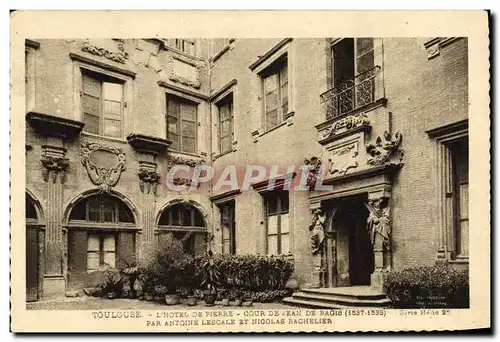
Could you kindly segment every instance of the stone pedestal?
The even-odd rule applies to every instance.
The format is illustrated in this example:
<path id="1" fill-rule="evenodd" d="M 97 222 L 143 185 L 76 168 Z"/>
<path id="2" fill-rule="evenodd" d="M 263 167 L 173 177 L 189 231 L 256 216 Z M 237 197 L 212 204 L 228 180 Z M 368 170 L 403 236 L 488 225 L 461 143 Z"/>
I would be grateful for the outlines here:
<path id="1" fill-rule="evenodd" d="M 43 300 L 52 299 L 63 298 L 65 295 L 65 280 L 63 276 L 45 276 L 43 279 Z"/>
<path id="2" fill-rule="evenodd" d="M 377 269 L 371 274 L 370 283 L 370 287 L 376 290 L 382 291 L 384 282 L 387 276 L 388 272 L 385 270 L 381 269 Z"/>

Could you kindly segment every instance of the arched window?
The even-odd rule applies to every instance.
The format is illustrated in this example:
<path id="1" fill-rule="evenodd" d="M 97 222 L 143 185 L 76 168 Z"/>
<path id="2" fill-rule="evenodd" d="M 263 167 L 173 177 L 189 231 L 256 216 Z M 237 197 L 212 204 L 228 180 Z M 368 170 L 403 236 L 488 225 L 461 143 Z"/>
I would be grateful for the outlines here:
<path id="1" fill-rule="evenodd" d="M 163 211 L 163 212 L 160 218 L 159 225 L 174 228 L 201 228 L 205 227 L 204 221 L 201 213 L 194 206 L 187 204 L 174 204 Z"/>
<path id="2" fill-rule="evenodd" d="M 93 222 L 112 223 L 134 223 L 132 212 L 123 202 L 114 197 L 107 195 L 96 195 L 77 203 L 70 214 L 70 221 L 77 220 Z"/>
<path id="3" fill-rule="evenodd" d="M 38 217 L 36 209 L 30 197 L 26 194 L 26 218 L 29 219 L 38 219 Z"/>

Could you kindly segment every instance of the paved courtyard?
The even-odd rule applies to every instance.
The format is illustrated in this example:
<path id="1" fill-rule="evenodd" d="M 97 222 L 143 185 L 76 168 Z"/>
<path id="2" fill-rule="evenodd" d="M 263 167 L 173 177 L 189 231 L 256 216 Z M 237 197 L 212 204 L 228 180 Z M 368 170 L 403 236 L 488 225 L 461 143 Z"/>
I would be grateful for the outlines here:
<path id="1" fill-rule="evenodd" d="M 291 306 L 279 303 L 255 303 L 250 307 L 243 306 L 239 307 L 233 305 L 229 306 L 223 306 L 219 301 L 215 306 L 207 307 L 202 299 L 196 306 L 186 306 L 185 300 L 181 300 L 181 304 L 174 306 L 169 306 L 155 302 L 142 301 L 137 299 L 114 299 L 98 298 L 83 296 L 85 297 L 68 298 L 57 300 L 31 302 L 26 304 L 26 310 L 97 310 L 106 309 L 129 310 L 131 309 L 136 310 L 189 310 L 218 309 L 216 310 L 251 309 L 282 309 L 291 308 Z"/>

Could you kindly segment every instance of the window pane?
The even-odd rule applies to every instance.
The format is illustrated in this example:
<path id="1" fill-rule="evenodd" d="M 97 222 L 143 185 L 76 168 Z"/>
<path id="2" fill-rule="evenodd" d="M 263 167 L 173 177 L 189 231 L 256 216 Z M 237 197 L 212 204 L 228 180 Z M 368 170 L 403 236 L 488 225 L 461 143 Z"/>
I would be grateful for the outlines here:
<path id="1" fill-rule="evenodd" d="M 272 194 L 266 198 L 267 214 L 273 214 L 277 212 L 277 197 Z"/>
<path id="2" fill-rule="evenodd" d="M 181 226 L 180 209 L 179 207 L 173 207 L 171 211 L 171 223 L 169 224 L 176 226 Z"/>
<path id="3" fill-rule="evenodd" d="M 225 137 L 221 138 L 221 152 L 225 152 L 231 150 L 232 148 L 232 144 L 231 137 L 229 136 L 227 137 Z"/>
<path id="4" fill-rule="evenodd" d="M 186 121 L 183 120 L 182 123 L 182 133 L 183 137 L 187 137 L 194 138 L 196 134 L 196 125 L 194 122 Z"/>
<path id="5" fill-rule="evenodd" d="M 275 235 L 273 236 L 268 236 L 268 254 L 273 255 L 273 254 L 276 255 L 278 254 L 277 243 L 277 236 Z"/>
<path id="6" fill-rule="evenodd" d="M 103 129 L 103 135 L 111 137 L 121 137 L 121 121 L 119 120 L 114 120 L 106 119 L 104 120 Z"/>
<path id="7" fill-rule="evenodd" d="M 101 220 L 100 217 L 100 208 L 89 205 L 88 211 L 89 213 L 89 221 L 98 222 Z"/>
<path id="8" fill-rule="evenodd" d="M 196 113 L 197 109 L 195 105 L 189 104 L 184 104 L 186 103 L 182 104 L 182 118 L 183 120 L 187 120 L 195 122 L 196 120 Z"/>
<path id="9" fill-rule="evenodd" d="M 104 236 L 103 246 L 103 250 L 106 252 L 116 251 L 115 250 L 115 236 L 111 235 L 106 235 L 108 236 Z"/>
<path id="10" fill-rule="evenodd" d="M 268 216 L 267 220 L 268 230 L 268 234 L 277 234 L 278 230 L 277 231 L 278 225 L 278 215 L 271 215 L 273 216 Z"/>
<path id="11" fill-rule="evenodd" d="M 88 238 L 87 250 L 90 251 L 99 251 L 100 249 L 100 240 L 99 235 L 89 235 Z"/>
<path id="12" fill-rule="evenodd" d="M 266 94 L 265 97 L 265 106 L 266 112 L 268 112 L 272 110 L 277 108 L 278 104 L 278 92 L 275 90 L 271 92 Z"/>
<path id="13" fill-rule="evenodd" d="M 83 130 L 87 132 L 95 134 L 99 134 L 99 117 L 93 115 L 85 114 L 84 115 L 84 125 L 85 123 Z"/>
<path id="14" fill-rule="evenodd" d="M 231 246 L 231 240 L 224 240 L 223 243 L 223 252 L 226 254 L 230 254 L 232 253 Z"/>
<path id="15" fill-rule="evenodd" d="M 290 250 L 290 241 L 289 234 L 282 234 L 281 237 L 281 254 L 289 254 Z"/>
<path id="16" fill-rule="evenodd" d="M 228 120 L 221 122 L 221 135 L 224 136 L 225 136 L 231 133 L 231 122 Z"/>
<path id="17" fill-rule="evenodd" d="M 464 185 L 460 185 L 459 189 L 460 197 L 460 205 L 459 203 L 460 209 L 460 214 L 459 218 L 462 219 L 468 219 L 468 206 L 469 202 L 468 189 L 468 184 L 462 184 Z"/>
<path id="18" fill-rule="evenodd" d="M 168 115 L 173 116 L 178 118 L 179 117 L 180 109 L 180 103 L 174 100 L 168 100 L 167 105 L 167 111 Z"/>
<path id="19" fill-rule="evenodd" d="M 115 212 L 115 208 L 114 203 L 113 203 L 110 201 L 103 201 L 102 206 L 104 217 L 104 222 L 113 222 L 115 221 L 114 217 Z"/>
<path id="20" fill-rule="evenodd" d="M 103 91 L 104 99 L 107 100 L 111 100 L 120 102 L 122 101 L 123 89 L 123 85 L 118 83 L 103 82 Z"/>
<path id="21" fill-rule="evenodd" d="M 372 51 L 368 53 L 357 59 L 357 73 L 360 74 L 364 72 L 373 68 L 374 66 L 374 52 Z"/>
<path id="22" fill-rule="evenodd" d="M 167 130 L 168 134 L 176 134 L 176 136 L 179 132 L 178 131 L 178 119 L 174 117 L 170 116 L 168 116 L 167 119 Z"/>
<path id="23" fill-rule="evenodd" d="M 286 214 L 281 214 L 280 217 L 280 229 L 281 233 L 288 233 L 289 231 L 289 215 L 288 213 Z"/>
<path id="24" fill-rule="evenodd" d="M 97 116 L 99 116 L 100 110 L 100 101 L 98 97 L 95 97 L 84 93 L 82 96 L 82 106 L 84 113 L 88 113 L 93 114 Z"/>
<path id="25" fill-rule="evenodd" d="M 194 225 L 197 227 L 204 227 L 204 221 L 202 216 L 198 210 L 194 210 L 195 214 L 195 220 Z"/>
<path id="26" fill-rule="evenodd" d="M 104 111 L 105 117 L 112 118 L 121 119 L 121 103 L 107 100 L 104 103 Z"/>
<path id="27" fill-rule="evenodd" d="M 115 267 L 116 258 L 115 256 L 115 252 L 105 252 L 104 255 L 104 263 L 108 264 L 111 267 Z"/>
<path id="28" fill-rule="evenodd" d="M 95 97 L 100 98 L 101 96 L 101 82 L 98 80 L 85 74 L 83 76 L 83 91 L 88 94 L 92 95 Z"/>
<path id="29" fill-rule="evenodd" d="M 100 253 L 98 252 L 88 252 L 87 255 L 87 268 L 89 271 L 93 271 L 99 269 L 100 263 Z"/>
<path id="30" fill-rule="evenodd" d="M 374 49 L 373 48 L 373 38 L 358 38 L 356 39 L 357 51 L 357 55 L 359 56 L 364 54 L 370 50 Z"/>
<path id="31" fill-rule="evenodd" d="M 277 87 L 277 75 L 275 74 L 270 76 L 269 76 L 264 79 L 264 90 L 266 94 L 276 89 Z"/>
<path id="32" fill-rule="evenodd" d="M 172 141 L 170 148 L 173 150 L 180 150 L 179 139 L 179 135 L 170 133 L 169 132 L 168 139 Z"/>
<path id="33" fill-rule="evenodd" d="M 458 254 L 461 256 L 468 256 L 469 244 L 469 222 L 468 220 L 464 220 L 460 222 L 460 244 Z"/>
<path id="34" fill-rule="evenodd" d="M 225 105 L 219 108 L 220 116 L 220 121 L 223 121 L 229 119 L 231 116 L 231 109 L 230 105 Z"/>
<path id="35" fill-rule="evenodd" d="M 183 137 L 182 142 L 182 151 L 191 153 L 195 153 L 195 140 L 196 139 L 192 138 Z"/>
<path id="36" fill-rule="evenodd" d="M 193 226 L 194 224 L 192 216 L 192 209 L 189 207 L 183 207 L 182 211 L 183 217 L 183 226 Z"/>
<path id="37" fill-rule="evenodd" d="M 289 208 L 289 196 L 288 191 L 283 191 L 279 193 L 280 201 L 280 211 L 281 213 L 285 213 L 288 212 Z"/>
<path id="38" fill-rule="evenodd" d="M 278 111 L 276 110 L 274 110 L 266 114 L 266 129 L 268 130 L 278 125 Z"/>
<path id="39" fill-rule="evenodd" d="M 280 84 L 283 85 L 287 83 L 288 81 L 288 69 L 286 65 L 280 70 Z"/>

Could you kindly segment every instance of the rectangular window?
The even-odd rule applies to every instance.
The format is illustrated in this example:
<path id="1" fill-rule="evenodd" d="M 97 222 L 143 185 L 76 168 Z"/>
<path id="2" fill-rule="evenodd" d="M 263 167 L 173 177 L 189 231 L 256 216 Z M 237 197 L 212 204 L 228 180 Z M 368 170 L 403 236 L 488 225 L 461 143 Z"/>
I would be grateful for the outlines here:
<path id="1" fill-rule="evenodd" d="M 450 149 L 452 162 L 452 168 L 451 172 L 452 176 L 452 180 L 453 216 L 455 243 L 455 253 L 457 258 L 467 258 L 469 249 L 469 229 L 468 200 L 468 139 L 463 139 L 450 145 Z"/>
<path id="2" fill-rule="evenodd" d="M 288 70 L 287 59 L 285 58 L 280 60 L 267 69 L 262 76 L 263 102 L 265 121 L 265 131 L 269 130 L 279 125 L 284 121 L 284 117 L 288 111 Z"/>
<path id="3" fill-rule="evenodd" d="M 376 72 L 375 67 L 374 42 L 374 38 L 344 38 L 334 43 L 332 47 L 332 69 L 333 91 L 330 99 L 333 112 L 329 114 L 335 116 L 340 115 L 375 101 L 375 80 Z"/>
<path id="4" fill-rule="evenodd" d="M 220 208 L 221 216 L 222 238 L 223 246 L 223 253 L 228 254 L 236 254 L 235 225 L 235 204 L 234 200 L 222 204 L 219 208 Z"/>
<path id="5" fill-rule="evenodd" d="M 267 254 L 272 255 L 289 254 L 290 250 L 289 212 L 289 195 L 287 191 L 277 191 L 266 194 L 264 198 L 265 202 L 266 217 L 267 235 Z"/>
<path id="6" fill-rule="evenodd" d="M 118 138 L 123 136 L 123 118 L 124 98 L 123 100 L 124 85 L 123 81 L 118 80 L 99 74 L 86 71 L 82 73 L 82 89 L 81 96 L 84 126 L 83 130 L 90 133 L 111 137 L 116 137 Z"/>
<path id="7" fill-rule="evenodd" d="M 166 41 L 168 46 L 169 46 L 185 53 L 195 56 L 196 54 L 196 45 L 194 40 L 192 39 L 181 39 L 178 38 L 174 39 L 167 39 Z"/>
<path id="8" fill-rule="evenodd" d="M 234 136 L 234 127 L 233 118 L 234 120 L 233 94 L 231 93 L 223 99 L 217 103 L 219 118 L 219 147 L 220 153 L 228 152 L 232 150 L 232 144 Z"/>
<path id="9" fill-rule="evenodd" d="M 95 271 L 99 269 L 101 265 L 106 264 L 111 267 L 115 267 L 116 261 L 116 236 L 113 234 L 89 233 L 88 237 L 87 246 L 87 270 L 90 272 Z"/>
<path id="10" fill-rule="evenodd" d="M 197 118 L 197 104 L 182 98 L 170 95 L 167 95 L 167 139 L 172 141 L 170 148 L 173 150 L 191 153 L 196 153 Z"/>

